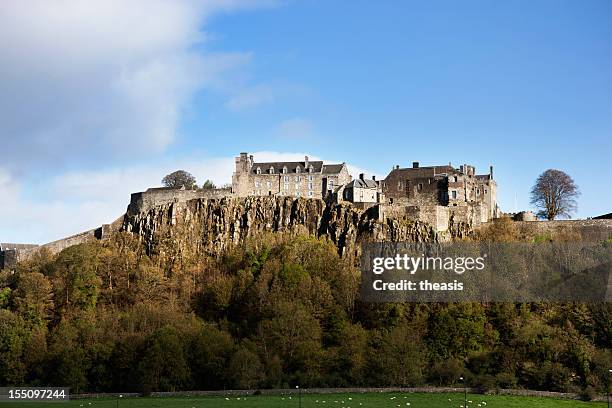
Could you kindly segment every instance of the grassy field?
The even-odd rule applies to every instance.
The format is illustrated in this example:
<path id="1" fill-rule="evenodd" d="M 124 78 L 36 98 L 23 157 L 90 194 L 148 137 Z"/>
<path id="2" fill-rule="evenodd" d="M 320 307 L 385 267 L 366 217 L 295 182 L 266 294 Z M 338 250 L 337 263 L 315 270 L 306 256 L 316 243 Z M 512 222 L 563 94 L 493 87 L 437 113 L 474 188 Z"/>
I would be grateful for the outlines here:
<path id="1" fill-rule="evenodd" d="M 41 408 L 57 408 L 61 407 L 80 408 L 138 408 L 153 407 L 176 408 L 205 408 L 209 407 L 232 408 L 239 408 L 290 407 L 299 408 L 300 404 L 297 395 L 288 396 L 276 395 L 264 396 L 230 397 L 133 398 L 111 399 L 106 398 L 102 399 L 73 400 L 66 403 L 40 403 L 28 402 L 19 404 L 6 402 L 0 403 L 0 408 L 18 407 Z M 367 393 L 363 394 L 324 394 L 302 395 L 301 407 L 306 408 L 396 408 L 400 407 L 421 408 L 458 408 L 462 406 L 464 398 L 463 394 L 414 394 L 392 393 Z M 593 403 L 545 398 L 477 395 L 468 394 L 468 408 L 542 408 L 565 407 L 570 408 L 605 407 L 606 403 Z"/>

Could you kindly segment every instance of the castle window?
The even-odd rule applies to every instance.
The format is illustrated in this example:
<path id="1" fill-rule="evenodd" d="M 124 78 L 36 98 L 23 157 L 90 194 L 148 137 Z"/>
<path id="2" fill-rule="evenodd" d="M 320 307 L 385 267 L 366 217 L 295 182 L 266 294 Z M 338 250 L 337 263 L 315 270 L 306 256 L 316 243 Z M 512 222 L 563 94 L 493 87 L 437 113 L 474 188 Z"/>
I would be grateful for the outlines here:
<path id="1" fill-rule="evenodd" d="M 267 181 L 267 187 L 270 188 L 271 188 L 272 184 L 271 181 Z"/>
<path id="2" fill-rule="evenodd" d="M 487 194 L 487 189 L 486 190 L 485 188 L 484 193 Z"/>
<path id="3" fill-rule="evenodd" d="M 284 176 L 284 182 L 289 182 L 289 176 Z"/>
<path id="4" fill-rule="evenodd" d="M 479 188 L 476 188 L 476 194 L 477 196 L 481 193 L 480 192 Z"/>
<path id="5" fill-rule="evenodd" d="M 261 168 L 259 167 L 257 167 L 256 172 L 257 174 L 261 174 Z"/>
<path id="6" fill-rule="evenodd" d="M 402 182 L 400 181 L 398 181 L 398 190 L 402 190 Z"/>
<path id="7" fill-rule="evenodd" d="M 458 181 L 458 177 L 456 176 L 453 177 L 453 182 L 457 182 Z"/>
<path id="8" fill-rule="evenodd" d="M 301 176 L 296 176 L 295 179 L 296 182 L 300 182 L 301 180 Z"/>
<path id="9" fill-rule="evenodd" d="M 301 192 L 299 191 L 297 191 L 296 194 L 297 197 L 300 197 L 301 196 Z"/>
<path id="10" fill-rule="evenodd" d="M 261 182 L 259 181 L 255 181 L 255 185 L 256 187 L 260 187 L 261 186 Z"/>
<path id="11" fill-rule="evenodd" d="M 314 177 L 311 175 L 309 175 L 308 178 L 309 181 L 313 181 Z"/>
<path id="12" fill-rule="evenodd" d="M 421 183 L 419 183 L 417 187 L 417 190 L 420 191 L 422 190 L 423 184 Z"/>
<path id="13" fill-rule="evenodd" d="M 311 164 L 308 168 L 309 173 L 312 173 L 314 170 L 312 165 Z"/>
<path id="14" fill-rule="evenodd" d="M 328 185 L 329 183 L 329 189 L 332 190 L 333 190 L 334 186 L 334 181 L 330 179 Z"/>
<path id="15" fill-rule="evenodd" d="M 313 183 L 308 183 L 308 187 L 310 191 L 311 190 L 313 189 Z"/>
<path id="16" fill-rule="evenodd" d="M 271 166 L 269 170 L 270 175 L 271 174 L 274 174 L 275 172 L 274 167 Z"/>
<path id="17" fill-rule="evenodd" d="M 309 191 L 308 194 L 309 197 L 313 197 L 313 192 L 311 191 Z"/>
<path id="18" fill-rule="evenodd" d="M 301 170 L 300 166 L 297 166 L 296 169 L 296 173 L 300 173 L 301 171 Z"/>
<path id="19" fill-rule="evenodd" d="M 457 192 L 456 190 L 452 190 L 451 193 L 452 200 L 453 199 L 457 199 Z"/>
<path id="20" fill-rule="evenodd" d="M 287 171 L 288 171 L 286 166 L 284 166 L 282 171 L 284 175 L 285 173 L 286 175 Z"/>
<path id="21" fill-rule="evenodd" d="M 284 184 L 284 189 L 287 190 L 289 189 L 289 184 L 287 183 Z"/>

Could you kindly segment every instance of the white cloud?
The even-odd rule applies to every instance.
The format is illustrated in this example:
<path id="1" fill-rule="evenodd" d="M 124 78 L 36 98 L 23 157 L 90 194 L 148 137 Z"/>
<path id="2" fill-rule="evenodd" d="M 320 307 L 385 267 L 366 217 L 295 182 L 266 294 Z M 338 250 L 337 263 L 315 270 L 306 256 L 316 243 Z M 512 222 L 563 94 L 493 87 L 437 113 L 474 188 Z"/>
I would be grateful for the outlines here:
<path id="1" fill-rule="evenodd" d="M 111 222 L 124 213 L 128 205 L 131 193 L 141 191 L 154 186 L 159 186 L 163 176 L 177 169 L 183 169 L 192 173 L 200 184 L 209 178 L 218 186 L 231 182 L 231 176 L 234 169 L 234 157 L 205 158 L 186 157 L 175 160 L 121 168 L 110 168 L 94 171 L 71 171 L 51 178 L 46 182 L 36 186 L 29 186 L 28 191 L 5 171 L 0 167 L 0 211 L 3 221 L 0 225 L 0 242 L 43 243 L 75 234 Z M 308 153 L 261 151 L 252 153 L 257 161 L 302 161 L 307 154 L 311 160 L 322 160 L 317 156 Z M 355 178 L 362 172 L 368 174 L 372 173 L 349 165 L 349 170 Z M 338 163 L 338 160 L 323 160 L 328 163 Z"/>
<path id="2" fill-rule="evenodd" d="M 249 61 L 250 54 L 213 54 L 203 51 L 207 34 L 201 30 L 210 14 L 271 3 L 267 1 L 208 0 L 199 1 L 129 0 L 67 1 L 69 0 L 0 1 L 0 89 L 0 139 L 3 149 L 3 166 L 11 172 L 25 172 L 84 161 L 102 163 L 110 156 L 127 158 L 136 153 L 160 152 L 173 142 L 180 114 L 197 91 L 227 80 L 227 73 Z"/>

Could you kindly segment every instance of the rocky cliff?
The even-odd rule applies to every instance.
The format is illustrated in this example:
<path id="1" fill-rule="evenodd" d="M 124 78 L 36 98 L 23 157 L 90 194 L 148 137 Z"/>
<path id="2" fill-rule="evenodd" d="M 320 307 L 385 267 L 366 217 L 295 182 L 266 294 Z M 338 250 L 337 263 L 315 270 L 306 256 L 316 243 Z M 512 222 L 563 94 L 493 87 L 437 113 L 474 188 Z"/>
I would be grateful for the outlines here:
<path id="1" fill-rule="evenodd" d="M 211 254 L 218 254 L 229 247 L 242 242 L 245 238 L 265 232 L 274 232 L 292 234 L 309 234 L 313 236 L 329 238 L 337 247 L 341 255 L 358 255 L 361 242 L 380 241 L 404 241 L 433 242 L 440 239 L 432 227 L 426 224 L 405 219 L 397 219 L 385 216 L 380 207 L 376 206 L 366 210 L 359 209 L 349 204 L 332 204 L 316 199 L 310 199 L 286 197 L 250 197 L 242 198 L 229 197 L 217 199 L 209 199 L 203 198 L 160 205 L 138 213 L 129 213 L 125 216 L 123 230 L 139 235 L 151 251 L 159 241 L 159 236 L 165 233 L 190 243 Z"/>

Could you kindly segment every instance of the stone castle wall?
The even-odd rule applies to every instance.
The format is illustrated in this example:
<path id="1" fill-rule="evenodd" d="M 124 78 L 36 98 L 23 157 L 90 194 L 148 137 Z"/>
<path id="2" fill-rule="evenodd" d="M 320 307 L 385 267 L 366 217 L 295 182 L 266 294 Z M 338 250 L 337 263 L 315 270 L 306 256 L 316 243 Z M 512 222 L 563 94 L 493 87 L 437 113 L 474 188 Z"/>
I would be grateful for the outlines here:
<path id="1" fill-rule="evenodd" d="M 146 212 L 155 207 L 172 203 L 184 203 L 190 200 L 202 198 L 207 199 L 228 197 L 233 195 L 230 189 L 204 189 L 188 190 L 161 188 L 151 188 L 144 192 L 132 193 L 127 212 L 131 215 Z"/>
<path id="2" fill-rule="evenodd" d="M 607 219 L 599 220 L 565 220 L 543 221 L 516 221 L 516 225 L 522 233 L 531 236 L 541 236 L 543 237 L 557 235 L 562 235 L 571 240 L 574 237 L 589 242 L 605 241 L 612 238 L 612 220 Z"/>

